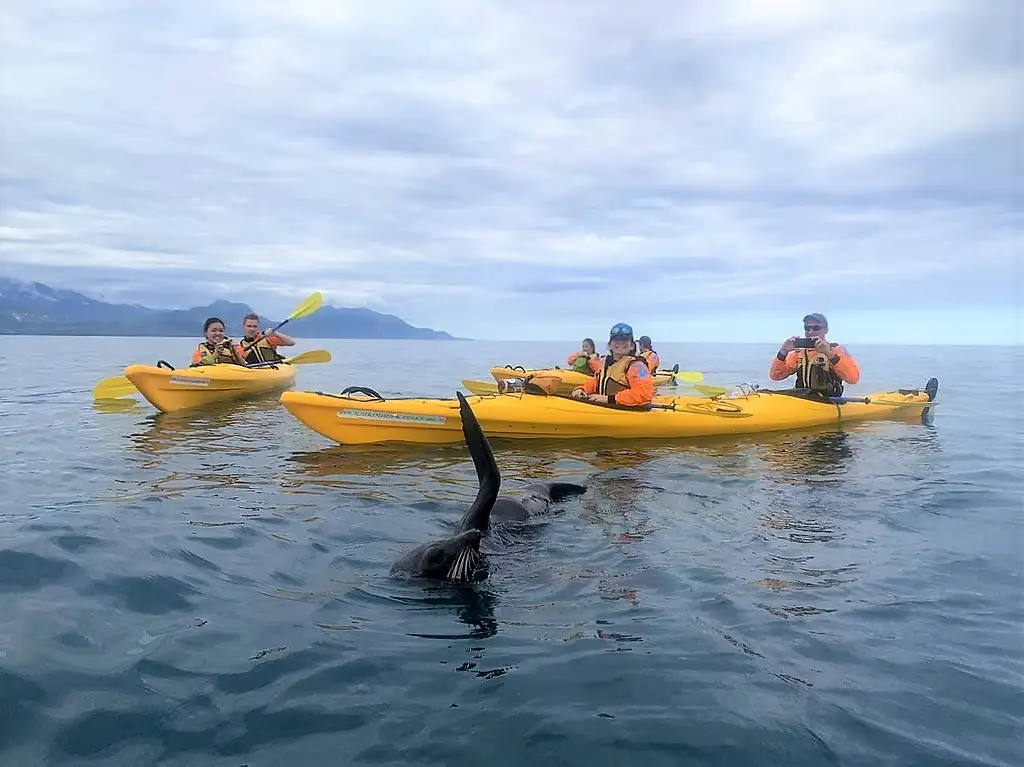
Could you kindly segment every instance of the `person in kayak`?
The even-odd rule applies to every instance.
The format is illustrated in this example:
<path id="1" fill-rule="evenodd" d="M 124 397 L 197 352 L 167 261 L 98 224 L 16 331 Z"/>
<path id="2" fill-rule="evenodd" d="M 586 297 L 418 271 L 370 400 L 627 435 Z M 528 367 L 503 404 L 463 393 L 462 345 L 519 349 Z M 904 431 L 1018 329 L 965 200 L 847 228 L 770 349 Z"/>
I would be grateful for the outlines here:
<path id="1" fill-rule="evenodd" d="M 646 359 L 638 355 L 631 325 L 619 323 L 612 327 L 609 336 L 609 353 L 591 378 L 571 392 L 571 397 L 579 399 L 588 399 L 592 402 L 602 404 L 614 404 L 637 407 L 652 404 L 654 395 L 653 379 Z"/>
<path id="2" fill-rule="evenodd" d="M 856 362 L 843 347 L 826 339 L 828 324 L 826 317 L 819 313 L 811 313 L 803 318 L 805 338 L 813 340 L 814 344 L 810 349 L 797 347 L 799 336 L 792 336 L 783 343 L 771 363 L 769 377 L 774 381 L 781 381 L 796 373 L 797 377 L 795 385 L 796 389 L 808 389 L 818 394 L 830 397 L 842 396 L 845 384 L 855 384 L 859 381 L 860 373 Z"/>
<path id="3" fill-rule="evenodd" d="M 249 364 L 280 360 L 284 358 L 277 351 L 278 347 L 287 347 L 296 345 L 294 339 L 282 333 L 272 330 L 266 330 L 260 333 L 260 319 L 258 314 L 252 312 L 245 315 L 243 319 L 243 338 L 237 347 L 238 354 Z"/>
<path id="4" fill-rule="evenodd" d="M 639 351 L 639 355 L 645 358 L 648 364 L 649 370 L 652 376 L 656 374 L 660 363 L 660 357 L 657 352 L 653 349 L 651 337 L 644 335 L 638 339 Z"/>
<path id="5" fill-rule="evenodd" d="M 231 339 L 225 336 L 225 324 L 220 318 L 210 317 L 205 321 L 203 331 L 205 340 L 199 344 L 193 353 L 190 367 L 217 364 L 231 364 L 244 365 L 245 363 Z"/>
<path id="6" fill-rule="evenodd" d="M 596 373 L 600 368 L 600 357 L 596 353 L 596 346 L 594 341 L 590 337 L 583 339 L 580 350 L 569 355 L 567 359 L 568 365 L 574 370 L 578 372 L 591 373 Z"/>

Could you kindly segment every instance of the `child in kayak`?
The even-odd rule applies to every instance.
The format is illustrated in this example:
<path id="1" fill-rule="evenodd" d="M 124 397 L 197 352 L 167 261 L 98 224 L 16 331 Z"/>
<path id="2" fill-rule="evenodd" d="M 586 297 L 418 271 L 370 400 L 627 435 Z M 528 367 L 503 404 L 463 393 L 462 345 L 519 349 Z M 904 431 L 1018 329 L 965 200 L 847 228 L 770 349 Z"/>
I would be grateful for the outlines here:
<path id="1" fill-rule="evenodd" d="M 597 404 L 616 404 L 630 406 L 640 406 L 652 404 L 654 395 L 653 379 L 646 360 L 638 355 L 631 325 L 619 323 L 612 327 L 609 336 L 609 354 L 599 366 L 594 375 L 581 386 L 574 389 L 571 396 L 578 399 L 586 399 Z"/>
<path id="2" fill-rule="evenodd" d="M 217 317 L 210 317 L 205 321 L 203 331 L 205 340 L 194 350 L 190 366 L 197 366 L 217 364 L 230 364 L 245 365 L 244 361 L 239 355 L 235 345 L 230 338 L 225 338 L 225 323 Z"/>
<path id="3" fill-rule="evenodd" d="M 580 351 L 574 352 L 568 356 L 567 362 L 571 369 L 580 372 L 591 374 L 596 373 L 600 368 L 600 357 L 596 353 L 596 346 L 594 341 L 590 338 L 583 339 Z"/>

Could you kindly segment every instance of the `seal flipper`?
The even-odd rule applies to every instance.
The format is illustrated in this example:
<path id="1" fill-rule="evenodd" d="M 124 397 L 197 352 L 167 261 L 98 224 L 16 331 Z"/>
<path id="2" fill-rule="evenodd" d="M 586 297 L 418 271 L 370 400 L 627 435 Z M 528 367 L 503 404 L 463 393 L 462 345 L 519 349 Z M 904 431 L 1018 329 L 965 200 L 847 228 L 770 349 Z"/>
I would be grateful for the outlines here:
<path id="1" fill-rule="evenodd" d="M 461 392 L 456 392 L 460 405 L 460 413 L 465 441 L 474 462 L 479 482 L 479 491 L 472 505 L 460 522 L 457 529 L 460 532 L 472 529 L 486 530 L 489 524 L 491 511 L 500 490 L 501 478 L 500 472 L 487 439 L 483 433 L 479 423 L 468 402 Z"/>

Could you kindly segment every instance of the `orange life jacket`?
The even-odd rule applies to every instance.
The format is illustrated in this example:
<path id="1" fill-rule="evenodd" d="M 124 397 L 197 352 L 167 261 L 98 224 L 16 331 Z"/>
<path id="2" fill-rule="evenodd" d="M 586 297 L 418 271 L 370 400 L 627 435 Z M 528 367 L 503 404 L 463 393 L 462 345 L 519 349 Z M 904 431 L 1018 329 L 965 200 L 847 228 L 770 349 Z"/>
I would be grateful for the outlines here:
<path id="1" fill-rule="evenodd" d="M 596 394 L 613 395 L 630 388 L 627 376 L 627 372 L 631 364 L 638 362 L 648 367 L 647 360 L 643 356 L 626 355 L 616 362 L 612 362 L 612 354 L 605 357 L 604 365 L 598 375 Z"/>

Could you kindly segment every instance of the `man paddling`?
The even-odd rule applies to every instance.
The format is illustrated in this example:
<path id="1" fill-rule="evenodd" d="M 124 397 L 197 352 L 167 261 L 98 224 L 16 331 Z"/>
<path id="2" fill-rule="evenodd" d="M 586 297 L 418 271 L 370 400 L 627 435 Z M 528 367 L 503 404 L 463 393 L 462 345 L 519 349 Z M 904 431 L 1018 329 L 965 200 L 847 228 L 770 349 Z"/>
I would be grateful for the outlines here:
<path id="1" fill-rule="evenodd" d="M 859 381 L 860 373 L 856 362 L 843 347 L 826 339 L 828 324 L 826 317 L 818 312 L 804 316 L 804 339 L 793 335 L 783 343 L 771 363 L 769 377 L 774 381 L 781 381 L 796 373 L 797 377 L 795 385 L 796 389 L 808 389 L 818 394 L 830 397 L 842 396 L 845 383 L 853 385 Z"/>
<path id="2" fill-rule="evenodd" d="M 284 358 L 277 351 L 278 347 L 287 347 L 295 345 L 295 341 L 290 337 L 278 331 L 268 330 L 261 333 L 259 325 L 260 319 L 257 313 L 252 312 L 245 315 L 243 322 L 244 337 L 237 348 L 239 355 L 243 357 L 247 364 L 276 361 Z"/>

